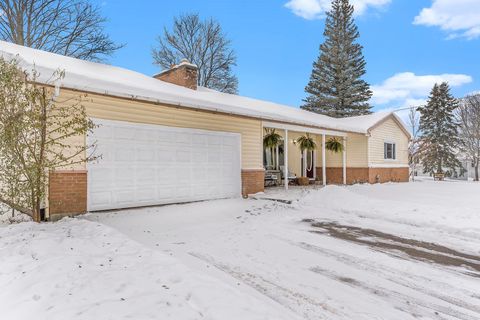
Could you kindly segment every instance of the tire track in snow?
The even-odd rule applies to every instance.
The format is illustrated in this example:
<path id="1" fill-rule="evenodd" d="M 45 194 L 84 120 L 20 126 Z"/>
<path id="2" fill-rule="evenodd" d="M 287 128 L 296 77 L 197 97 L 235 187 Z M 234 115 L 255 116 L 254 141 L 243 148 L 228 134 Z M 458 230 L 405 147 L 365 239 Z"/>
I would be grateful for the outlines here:
<path id="1" fill-rule="evenodd" d="M 417 261 L 425 261 L 446 266 L 463 267 L 467 267 L 474 272 L 469 272 L 469 275 L 478 273 L 475 277 L 480 277 L 480 257 L 474 255 L 466 254 L 438 244 L 405 238 L 371 229 L 366 228 L 362 228 L 330 222 L 317 221 L 309 219 L 302 220 L 309 223 L 314 229 L 309 232 L 323 235 L 327 234 L 332 237 L 368 246 L 373 249 L 387 253 L 395 253 L 400 252 L 405 254 Z"/>
<path id="2" fill-rule="evenodd" d="M 440 313 L 449 316 L 464 320 L 476 320 L 478 318 L 450 308 L 426 302 L 403 293 L 383 287 L 369 285 L 366 283 L 353 278 L 349 278 L 329 270 L 324 269 L 320 267 L 314 267 L 309 269 L 310 271 L 330 278 L 350 286 L 359 288 L 379 297 L 387 299 L 390 302 L 394 303 L 396 308 L 411 314 L 424 314 L 426 309 L 434 313 L 435 316 L 440 317 Z M 404 306 L 407 305 L 412 310 L 407 310 Z"/>
<path id="3" fill-rule="evenodd" d="M 290 244 L 311 252 L 332 258 L 347 265 L 372 274 L 378 277 L 379 275 L 385 279 L 399 285 L 416 291 L 423 294 L 446 302 L 462 309 L 468 312 L 474 312 L 479 316 L 473 317 L 461 311 L 456 311 L 450 312 L 442 306 L 429 307 L 429 309 L 438 310 L 435 308 L 443 309 L 445 314 L 458 318 L 458 315 L 463 315 L 462 319 L 479 319 L 480 315 L 480 309 L 479 305 L 468 303 L 449 295 L 445 295 L 438 292 L 426 289 L 427 286 L 422 286 L 421 283 L 429 283 L 436 282 L 436 286 L 443 287 L 443 292 L 461 293 L 472 298 L 477 299 L 474 293 L 454 287 L 447 283 L 436 281 L 432 279 L 415 275 L 397 270 L 389 269 L 378 264 L 371 263 L 370 261 L 319 247 L 314 245 L 303 242 L 298 243 L 287 239 L 281 239 Z M 420 301 L 419 304 L 422 305 L 428 303 Z M 410 281 L 405 279 L 412 279 Z"/>
<path id="4" fill-rule="evenodd" d="M 237 267 L 232 267 L 218 261 L 211 256 L 195 252 L 189 252 L 190 255 L 211 265 L 255 290 L 306 319 L 322 319 L 329 318 L 327 315 L 318 313 L 321 311 L 328 313 L 330 316 L 334 316 L 343 319 L 347 319 L 350 317 L 339 310 L 333 308 L 321 301 L 284 287 L 259 275 L 244 271 Z"/>
<path id="5" fill-rule="evenodd" d="M 480 243 L 480 235 L 478 232 L 470 231 L 465 231 L 457 228 L 453 228 L 446 225 L 436 224 L 432 225 L 426 222 L 422 224 L 405 219 L 407 218 L 402 218 L 398 219 L 382 216 L 381 212 L 376 212 L 376 214 L 372 216 L 369 212 L 365 211 L 350 209 L 340 208 L 342 209 L 331 209 L 347 216 L 351 216 L 353 215 L 360 219 L 365 221 L 369 220 L 378 225 L 378 221 L 382 221 L 396 225 L 402 225 L 406 226 L 410 228 L 413 227 L 420 230 L 422 234 L 425 233 L 425 229 L 431 229 L 435 231 L 439 229 L 447 233 L 449 238 L 457 239 L 462 242 L 475 242 Z M 351 223 L 358 224 L 358 221 L 351 220 Z"/>

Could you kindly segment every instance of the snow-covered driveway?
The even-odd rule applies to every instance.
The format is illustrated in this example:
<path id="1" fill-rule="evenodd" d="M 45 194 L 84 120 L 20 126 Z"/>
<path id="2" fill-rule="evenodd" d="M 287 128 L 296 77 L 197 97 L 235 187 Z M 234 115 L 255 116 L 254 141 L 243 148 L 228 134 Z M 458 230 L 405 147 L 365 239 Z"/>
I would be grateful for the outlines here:
<path id="1" fill-rule="evenodd" d="M 224 283 L 235 285 L 242 291 L 252 290 L 305 319 L 480 319 L 480 185 L 460 182 L 436 183 L 429 181 L 406 184 L 367 185 L 348 187 L 330 187 L 305 193 L 298 202 L 289 205 L 263 200 L 227 200 L 90 215 L 88 219 L 109 225 L 150 248 L 169 254 L 195 270 L 218 279 Z"/>
<path id="2" fill-rule="evenodd" d="M 0 226 L 0 320 L 128 319 L 290 320 L 301 319 L 480 319 L 480 184 L 457 182 L 422 182 L 406 184 L 364 185 L 346 187 L 331 186 L 301 193 L 296 190 L 299 200 L 291 204 L 260 200 L 234 199 L 94 214 L 53 223 L 35 224 L 31 222 Z"/>

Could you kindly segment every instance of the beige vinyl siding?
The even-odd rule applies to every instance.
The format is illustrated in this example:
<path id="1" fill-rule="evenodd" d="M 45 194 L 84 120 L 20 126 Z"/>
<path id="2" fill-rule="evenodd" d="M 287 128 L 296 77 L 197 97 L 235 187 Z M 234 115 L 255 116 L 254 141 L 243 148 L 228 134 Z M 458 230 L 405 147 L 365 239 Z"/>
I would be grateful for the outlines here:
<path id="1" fill-rule="evenodd" d="M 101 95 L 89 94 L 82 104 L 86 107 L 88 117 L 111 120 L 124 121 L 137 123 L 154 124 L 167 126 L 199 129 L 215 131 L 233 132 L 241 134 L 242 160 L 242 169 L 258 169 L 263 168 L 262 161 L 262 126 L 260 120 L 206 112 L 178 107 L 174 107 L 117 98 Z M 60 101 L 82 94 L 74 91 L 63 89 L 59 100 Z M 85 137 L 79 137 L 70 143 L 85 143 Z"/>
<path id="2" fill-rule="evenodd" d="M 399 125 L 393 118 L 389 118 L 371 130 L 371 135 L 369 139 L 369 165 L 374 166 L 403 166 L 408 165 L 408 144 L 409 138 Z M 394 142 L 396 145 L 396 160 L 388 160 L 384 159 L 384 142 Z"/>
<path id="3" fill-rule="evenodd" d="M 362 134 L 348 133 L 346 139 L 346 145 L 347 167 L 356 167 L 363 168 L 367 167 L 368 163 L 367 151 L 368 145 L 367 143 L 368 139 L 365 135 Z M 342 153 L 336 153 L 326 150 L 326 167 L 343 167 L 343 157 Z M 322 161 L 321 136 L 318 136 L 316 141 L 318 146 L 317 155 L 317 167 L 322 167 Z M 333 136 L 326 136 L 326 142 L 327 140 Z M 341 142 L 343 137 L 337 137 Z"/>

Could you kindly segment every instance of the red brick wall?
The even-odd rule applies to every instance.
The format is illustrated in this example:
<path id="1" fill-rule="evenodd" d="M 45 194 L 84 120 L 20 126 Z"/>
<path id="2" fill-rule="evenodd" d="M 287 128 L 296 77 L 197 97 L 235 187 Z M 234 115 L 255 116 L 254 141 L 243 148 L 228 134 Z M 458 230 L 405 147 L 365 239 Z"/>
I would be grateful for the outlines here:
<path id="1" fill-rule="evenodd" d="M 61 171 L 51 171 L 49 177 L 49 212 L 50 216 L 55 215 L 71 215 L 83 213 L 87 212 L 87 171 L 81 170 L 63 170 Z"/>
<path id="2" fill-rule="evenodd" d="M 409 167 L 403 168 L 369 168 L 369 182 L 372 183 L 399 182 L 409 182 Z"/>
<path id="3" fill-rule="evenodd" d="M 254 169 L 250 170 L 242 170 L 241 176 L 242 178 L 242 195 L 247 196 L 248 194 L 252 194 L 264 191 L 264 183 L 265 171 L 262 169 Z"/>
<path id="4" fill-rule="evenodd" d="M 409 168 L 347 168 L 347 184 L 364 183 L 404 182 L 409 182 Z M 327 184 L 343 184 L 343 168 L 336 168 L 330 167 L 326 168 Z M 321 181 L 322 177 L 322 168 L 317 166 L 317 176 Z"/>
<path id="5" fill-rule="evenodd" d="M 369 176 L 368 172 L 368 168 L 347 168 L 347 184 L 363 183 L 368 182 Z M 326 167 L 327 184 L 343 184 L 343 168 Z M 316 170 L 318 179 L 322 180 L 322 168 L 318 167 Z"/>

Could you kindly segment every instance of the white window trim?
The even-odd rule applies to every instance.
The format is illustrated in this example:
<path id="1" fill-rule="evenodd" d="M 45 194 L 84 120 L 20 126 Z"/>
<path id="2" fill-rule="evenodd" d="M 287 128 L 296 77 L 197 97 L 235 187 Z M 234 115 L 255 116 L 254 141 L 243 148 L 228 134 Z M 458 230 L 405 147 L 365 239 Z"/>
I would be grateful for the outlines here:
<path id="1" fill-rule="evenodd" d="M 383 145 L 384 147 L 384 161 L 386 161 L 390 162 L 397 161 L 397 151 L 396 142 L 389 140 L 385 140 Z M 386 158 L 385 149 L 385 144 L 389 144 L 393 145 L 395 150 L 393 158 Z"/>

